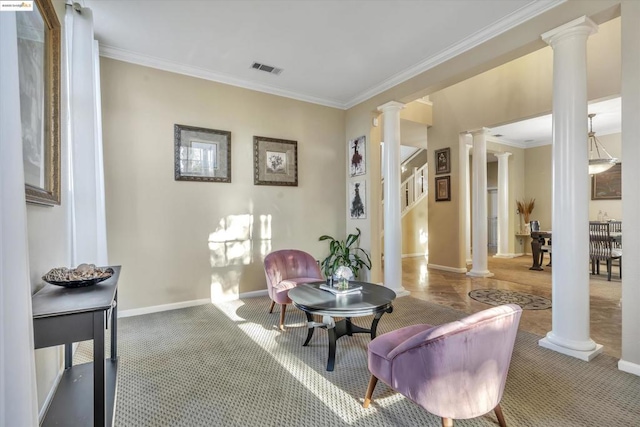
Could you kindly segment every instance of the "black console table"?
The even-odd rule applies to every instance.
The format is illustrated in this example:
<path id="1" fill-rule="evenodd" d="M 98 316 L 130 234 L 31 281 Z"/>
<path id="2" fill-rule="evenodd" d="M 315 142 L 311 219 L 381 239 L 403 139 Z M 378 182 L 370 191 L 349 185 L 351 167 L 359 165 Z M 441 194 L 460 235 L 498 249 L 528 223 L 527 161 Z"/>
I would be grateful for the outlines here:
<path id="1" fill-rule="evenodd" d="M 48 284 L 32 297 L 34 335 L 35 349 L 65 344 L 65 370 L 41 424 L 43 426 L 93 426 L 98 427 L 113 426 L 117 377 L 117 285 L 121 267 L 113 266 L 114 273 L 111 278 L 92 286 L 71 289 Z M 93 363 L 72 366 L 72 343 L 93 339 Z M 105 330 L 110 315 L 111 345 L 110 359 L 105 361 Z"/>

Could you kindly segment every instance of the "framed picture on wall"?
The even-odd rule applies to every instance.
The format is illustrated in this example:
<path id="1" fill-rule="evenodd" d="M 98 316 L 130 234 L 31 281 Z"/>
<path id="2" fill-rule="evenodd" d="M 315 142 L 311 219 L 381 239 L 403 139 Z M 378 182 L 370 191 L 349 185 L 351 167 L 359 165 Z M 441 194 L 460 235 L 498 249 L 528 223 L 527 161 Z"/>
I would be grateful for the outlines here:
<path id="1" fill-rule="evenodd" d="M 293 141 L 259 136 L 254 136 L 254 185 L 294 186 L 298 186 L 297 141 Z"/>
<path id="2" fill-rule="evenodd" d="M 350 183 L 350 196 L 349 211 L 351 219 L 366 219 L 366 180 L 358 180 Z"/>
<path id="3" fill-rule="evenodd" d="M 351 177 L 355 176 L 364 175 L 366 172 L 366 137 L 362 136 L 353 140 L 349 141 L 349 149 L 350 175 Z"/>
<path id="4" fill-rule="evenodd" d="M 227 131 L 174 124 L 174 180 L 187 181 L 216 182 L 231 183 L 231 132 Z"/>
<path id="5" fill-rule="evenodd" d="M 435 197 L 435 202 L 444 201 L 451 201 L 451 196 L 450 189 L 451 191 L 450 180 L 450 176 L 446 176 L 442 177 L 435 177 L 435 190 L 436 188 Z"/>
<path id="6" fill-rule="evenodd" d="M 443 148 L 445 149 L 435 150 L 435 175 L 445 174 L 451 172 L 450 155 L 450 148 Z"/>
<path id="7" fill-rule="evenodd" d="M 592 183 L 591 200 L 620 200 L 622 195 L 621 186 L 621 163 L 618 163 L 610 169 L 604 172 L 592 175 Z"/>

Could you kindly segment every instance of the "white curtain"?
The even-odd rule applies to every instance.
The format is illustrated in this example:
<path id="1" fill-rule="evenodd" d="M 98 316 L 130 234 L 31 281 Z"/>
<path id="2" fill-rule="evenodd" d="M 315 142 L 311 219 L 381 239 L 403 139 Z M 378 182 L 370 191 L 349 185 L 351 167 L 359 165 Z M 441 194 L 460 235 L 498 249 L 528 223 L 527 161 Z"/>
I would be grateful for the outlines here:
<path id="1" fill-rule="evenodd" d="M 38 426 L 32 314 L 28 256 L 26 216 L 20 111 L 17 41 L 15 12 L 1 12 L 0 17 L 0 100 L 0 377 L 0 426 Z"/>
<path id="2" fill-rule="evenodd" d="M 99 59 L 98 44 L 94 39 L 92 10 L 84 7 L 79 11 L 71 7 L 66 7 L 65 28 L 67 83 L 68 92 L 66 133 L 69 141 L 69 204 L 72 235 L 71 240 L 71 258 L 73 267 L 83 263 L 93 263 L 97 265 L 108 265 L 105 210 L 100 93 Z"/>

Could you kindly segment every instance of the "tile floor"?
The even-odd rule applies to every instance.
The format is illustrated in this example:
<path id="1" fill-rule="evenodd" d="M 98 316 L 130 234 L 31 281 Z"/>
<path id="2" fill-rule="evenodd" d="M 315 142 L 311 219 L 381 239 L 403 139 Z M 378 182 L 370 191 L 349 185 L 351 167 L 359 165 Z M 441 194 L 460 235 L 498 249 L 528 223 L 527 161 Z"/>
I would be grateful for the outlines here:
<path id="1" fill-rule="evenodd" d="M 511 259 L 489 258 L 489 270 L 496 275 L 490 278 L 472 278 L 462 274 L 431 269 L 427 269 L 427 259 L 423 257 L 403 258 L 403 286 L 414 297 L 446 306 L 469 313 L 476 312 L 491 306 L 471 299 L 467 294 L 473 289 L 506 289 L 529 293 L 551 298 L 551 268 L 545 266 L 543 271 L 532 271 L 528 269 L 532 263 L 530 255 Z M 612 282 L 606 281 L 606 267 L 601 267 L 601 276 L 590 276 L 590 310 L 591 338 L 597 343 L 603 345 L 606 354 L 619 358 L 621 349 L 621 282 L 618 278 L 618 269 L 614 266 Z M 521 329 L 543 336 L 551 330 L 552 314 L 551 308 L 546 310 L 524 310 L 520 325 Z"/>

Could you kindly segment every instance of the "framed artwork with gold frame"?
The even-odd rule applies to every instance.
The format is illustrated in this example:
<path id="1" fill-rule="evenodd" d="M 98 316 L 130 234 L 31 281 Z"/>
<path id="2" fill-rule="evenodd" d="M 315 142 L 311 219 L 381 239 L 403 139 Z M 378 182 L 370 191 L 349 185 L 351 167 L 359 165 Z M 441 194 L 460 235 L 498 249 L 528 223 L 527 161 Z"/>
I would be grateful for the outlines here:
<path id="1" fill-rule="evenodd" d="M 35 0 L 33 10 L 16 13 L 17 42 L 19 77 L 20 108 L 26 199 L 28 203 L 47 205 L 60 205 L 60 81 L 61 57 L 61 27 L 51 0 Z"/>

